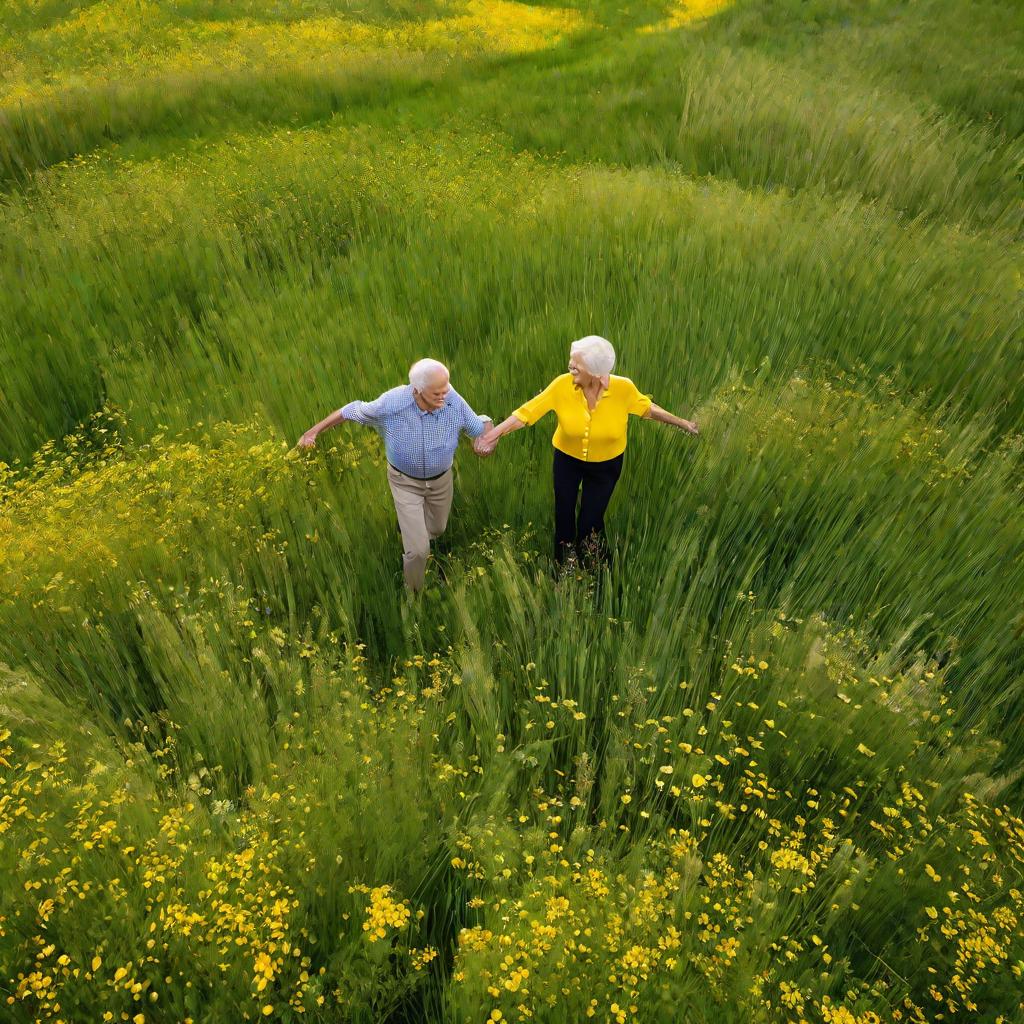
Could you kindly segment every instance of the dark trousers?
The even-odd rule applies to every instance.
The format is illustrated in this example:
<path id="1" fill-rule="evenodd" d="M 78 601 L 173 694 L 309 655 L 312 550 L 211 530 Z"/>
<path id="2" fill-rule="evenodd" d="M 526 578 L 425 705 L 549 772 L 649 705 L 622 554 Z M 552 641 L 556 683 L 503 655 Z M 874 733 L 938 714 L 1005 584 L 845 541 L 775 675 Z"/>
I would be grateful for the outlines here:
<path id="1" fill-rule="evenodd" d="M 559 565 L 574 551 L 580 558 L 592 556 L 601 561 L 608 556 L 604 530 L 604 515 L 622 469 L 623 454 L 606 461 L 588 462 L 577 459 L 555 449 L 553 467 L 555 510 L 555 560 Z M 582 484 L 582 498 L 578 500 Z"/>

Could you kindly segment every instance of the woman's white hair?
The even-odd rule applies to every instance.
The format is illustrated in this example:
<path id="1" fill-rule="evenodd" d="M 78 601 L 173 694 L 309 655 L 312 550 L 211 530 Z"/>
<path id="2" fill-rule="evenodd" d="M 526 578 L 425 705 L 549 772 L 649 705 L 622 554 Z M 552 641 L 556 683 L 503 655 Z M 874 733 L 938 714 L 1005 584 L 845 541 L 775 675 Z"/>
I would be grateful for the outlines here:
<path id="1" fill-rule="evenodd" d="M 615 364 L 615 350 L 608 340 L 599 336 L 591 335 L 582 338 L 572 343 L 569 352 L 583 362 L 587 371 L 596 376 L 604 376 L 610 374 Z"/>
<path id="2" fill-rule="evenodd" d="M 448 369 L 444 364 L 434 359 L 426 358 L 416 361 L 409 369 L 409 382 L 415 390 L 421 392 L 430 386 L 432 382 L 442 375 L 446 378 L 450 376 Z"/>

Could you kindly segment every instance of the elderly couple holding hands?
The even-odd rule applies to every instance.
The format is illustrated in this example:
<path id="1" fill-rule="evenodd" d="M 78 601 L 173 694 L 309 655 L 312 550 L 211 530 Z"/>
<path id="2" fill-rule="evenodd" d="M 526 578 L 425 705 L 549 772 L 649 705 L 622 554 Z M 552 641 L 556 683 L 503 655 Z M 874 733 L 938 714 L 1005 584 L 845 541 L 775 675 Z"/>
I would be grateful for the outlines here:
<path id="1" fill-rule="evenodd" d="M 553 410 L 558 421 L 552 442 L 554 449 L 553 477 L 555 508 L 554 551 L 556 564 L 562 564 L 570 555 L 604 557 L 604 514 L 621 472 L 630 414 L 665 423 L 697 435 L 697 424 L 675 416 L 653 403 L 629 378 L 612 375 L 616 352 L 606 339 L 590 335 L 571 344 L 567 371 L 496 427 L 487 416 L 478 416 L 451 385 L 448 368 L 433 359 L 421 359 L 410 368 L 408 385 L 397 386 L 370 402 L 352 401 L 308 430 L 299 441 L 300 447 L 312 448 L 321 432 L 348 420 L 376 428 L 383 436 L 388 465 L 387 477 L 394 500 L 404 548 L 404 579 L 411 591 L 422 587 L 432 539 L 439 537 L 446 528 L 453 497 L 452 463 L 462 431 L 474 439 L 474 451 L 482 457 L 492 454 L 501 436 L 531 425 Z"/>

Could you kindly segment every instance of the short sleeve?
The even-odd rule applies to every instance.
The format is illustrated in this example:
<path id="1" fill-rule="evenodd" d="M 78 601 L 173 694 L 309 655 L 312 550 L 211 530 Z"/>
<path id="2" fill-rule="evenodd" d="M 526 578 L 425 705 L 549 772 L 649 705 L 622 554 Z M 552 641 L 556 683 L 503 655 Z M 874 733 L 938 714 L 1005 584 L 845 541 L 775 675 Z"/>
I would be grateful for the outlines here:
<path id="1" fill-rule="evenodd" d="M 629 390 L 626 395 L 627 403 L 627 411 L 629 415 L 645 416 L 649 410 L 652 404 L 652 397 L 641 393 L 633 382 L 629 379 L 628 384 Z"/>
<path id="2" fill-rule="evenodd" d="M 555 390 L 560 378 L 556 378 L 541 392 L 533 398 L 524 403 L 513 412 L 514 416 L 526 425 L 532 425 L 554 408 Z"/>
<path id="3" fill-rule="evenodd" d="M 349 420 L 379 429 L 384 418 L 397 412 L 411 402 L 411 388 L 407 385 L 401 385 L 383 393 L 373 400 L 368 402 L 358 400 L 350 402 L 339 410 L 345 420 Z"/>
<path id="4" fill-rule="evenodd" d="M 378 426 L 381 417 L 386 411 L 385 407 L 388 393 L 384 393 L 376 399 L 370 402 L 355 400 L 342 407 L 340 411 L 345 420 L 355 422 L 369 426 Z"/>
<path id="5" fill-rule="evenodd" d="M 475 413 L 463 397 L 456 392 L 456 397 L 461 409 L 462 416 L 461 429 L 470 437 L 475 438 L 479 437 L 485 432 L 487 428 L 483 418 Z"/>

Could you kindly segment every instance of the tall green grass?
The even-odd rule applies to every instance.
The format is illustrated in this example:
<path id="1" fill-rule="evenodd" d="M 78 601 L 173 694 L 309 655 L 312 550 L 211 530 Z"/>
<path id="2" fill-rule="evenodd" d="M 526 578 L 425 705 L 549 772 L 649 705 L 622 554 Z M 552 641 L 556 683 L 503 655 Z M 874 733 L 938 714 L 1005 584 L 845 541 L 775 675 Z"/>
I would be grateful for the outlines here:
<path id="1" fill-rule="evenodd" d="M 1021 820 L 1024 691 L 1023 256 L 1020 239 L 1019 16 L 1012 4 L 741 2 L 689 27 L 663 33 L 664 5 L 573 4 L 590 26 L 533 55 L 482 51 L 476 39 L 445 51 L 340 52 L 324 64 L 148 74 L 136 25 L 114 55 L 112 27 L 75 38 L 74 17 L 104 18 L 101 5 L 16 4 L 0 15 L 9 82 L 36 83 L 38 96 L 0 111 L 0 868 L 0 988 L 11 1019 L 169 1021 L 538 1021 L 853 1022 L 1017 1019 L 1024 961 L 1024 825 Z M 399 383 L 414 357 L 442 357 L 471 405 L 500 419 L 563 368 L 569 341 L 593 330 L 615 342 L 621 373 L 702 428 L 698 438 L 635 421 L 610 518 L 613 570 L 552 575 L 549 423 L 504 439 L 490 461 L 458 452 L 453 520 L 417 599 L 401 593 L 400 547 L 377 438 L 345 425 L 302 454 L 293 441 L 326 412 Z M 454 5 L 219 4 L 148 5 L 154 48 L 194 47 L 233 18 L 284 28 L 333 14 L 378 27 L 460 16 Z M 109 82 L 75 79 L 114 58 L 133 73 Z"/>

